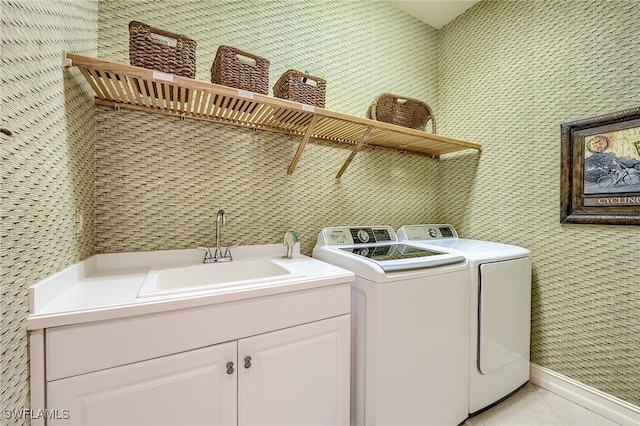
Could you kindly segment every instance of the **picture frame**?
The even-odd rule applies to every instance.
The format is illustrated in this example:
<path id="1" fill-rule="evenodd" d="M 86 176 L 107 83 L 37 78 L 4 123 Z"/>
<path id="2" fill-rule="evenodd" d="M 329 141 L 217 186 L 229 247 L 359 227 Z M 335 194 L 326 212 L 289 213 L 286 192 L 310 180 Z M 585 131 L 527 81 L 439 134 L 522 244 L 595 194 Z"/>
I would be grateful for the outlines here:
<path id="1" fill-rule="evenodd" d="M 560 219 L 561 223 L 622 225 L 640 225 L 640 107 L 599 116 L 561 124 L 561 204 Z"/>

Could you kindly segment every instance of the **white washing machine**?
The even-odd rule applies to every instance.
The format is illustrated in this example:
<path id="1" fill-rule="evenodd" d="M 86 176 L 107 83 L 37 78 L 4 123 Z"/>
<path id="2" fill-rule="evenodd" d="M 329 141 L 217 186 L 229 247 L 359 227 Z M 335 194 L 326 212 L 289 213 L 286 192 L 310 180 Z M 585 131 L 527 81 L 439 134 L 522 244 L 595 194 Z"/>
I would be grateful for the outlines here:
<path id="1" fill-rule="evenodd" d="M 469 313 L 468 305 L 470 281 L 468 261 L 462 255 L 421 248 L 411 244 L 399 243 L 393 228 L 385 226 L 350 226 L 325 228 L 319 234 L 313 257 L 352 271 L 357 275 L 352 288 L 352 425 L 458 425 L 468 417 Z"/>
<path id="2" fill-rule="evenodd" d="M 530 252 L 522 247 L 484 241 L 461 239 L 451 225 L 410 225 L 402 227 L 396 232 L 400 241 L 410 242 L 428 249 L 445 251 L 464 255 L 470 263 L 471 278 L 470 335 L 469 398 L 468 411 L 472 415 L 494 404 L 513 393 L 529 380 L 530 347 L 531 283 L 531 269 Z"/>

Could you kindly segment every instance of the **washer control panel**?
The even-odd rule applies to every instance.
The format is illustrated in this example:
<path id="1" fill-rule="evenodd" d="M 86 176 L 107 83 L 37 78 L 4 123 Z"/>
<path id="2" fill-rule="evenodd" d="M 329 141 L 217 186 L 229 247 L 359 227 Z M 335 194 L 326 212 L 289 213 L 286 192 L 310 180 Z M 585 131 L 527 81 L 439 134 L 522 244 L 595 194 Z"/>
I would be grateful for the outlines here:
<path id="1" fill-rule="evenodd" d="M 325 239 L 326 244 L 331 245 L 346 245 L 371 244 L 385 242 L 396 242 L 397 240 L 394 230 L 390 227 L 380 226 L 382 227 L 339 227 L 325 228 L 321 233 L 321 237 Z"/>
<path id="2" fill-rule="evenodd" d="M 446 224 L 426 224 L 424 225 L 405 225 L 398 230 L 398 235 L 404 240 L 432 240 L 450 238 L 458 238 L 458 235 L 453 226 Z"/>

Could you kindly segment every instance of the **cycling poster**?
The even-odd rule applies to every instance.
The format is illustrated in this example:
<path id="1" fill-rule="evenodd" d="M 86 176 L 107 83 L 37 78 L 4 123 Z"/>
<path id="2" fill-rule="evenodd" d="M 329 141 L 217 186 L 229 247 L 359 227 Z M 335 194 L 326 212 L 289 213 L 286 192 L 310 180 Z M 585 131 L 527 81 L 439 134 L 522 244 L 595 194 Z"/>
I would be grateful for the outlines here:
<path id="1" fill-rule="evenodd" d="M 584 195 L 599 194 L 609 194 L 624 195 L 636 193 L 640 193 L 640 127 L 634 127 L 621 130 L 587 136 L 584 139 L 584 182 L 583 191 Z"/>

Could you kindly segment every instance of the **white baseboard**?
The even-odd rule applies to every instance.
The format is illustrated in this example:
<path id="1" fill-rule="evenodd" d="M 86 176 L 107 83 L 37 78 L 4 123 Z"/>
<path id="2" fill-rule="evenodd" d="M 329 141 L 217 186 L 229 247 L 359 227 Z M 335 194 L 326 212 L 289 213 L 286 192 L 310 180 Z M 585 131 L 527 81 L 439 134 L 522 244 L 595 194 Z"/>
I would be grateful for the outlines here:
<path id="1" fill-rule="evenodd" d="M 640 407 L 634 405 L 553 371 L 544 367 L 531 363 L 530 366 L 530 382 L 536 385 L 546 389 L 617 423 L 626 426 L 638 426 L 640 423 Z"/>

